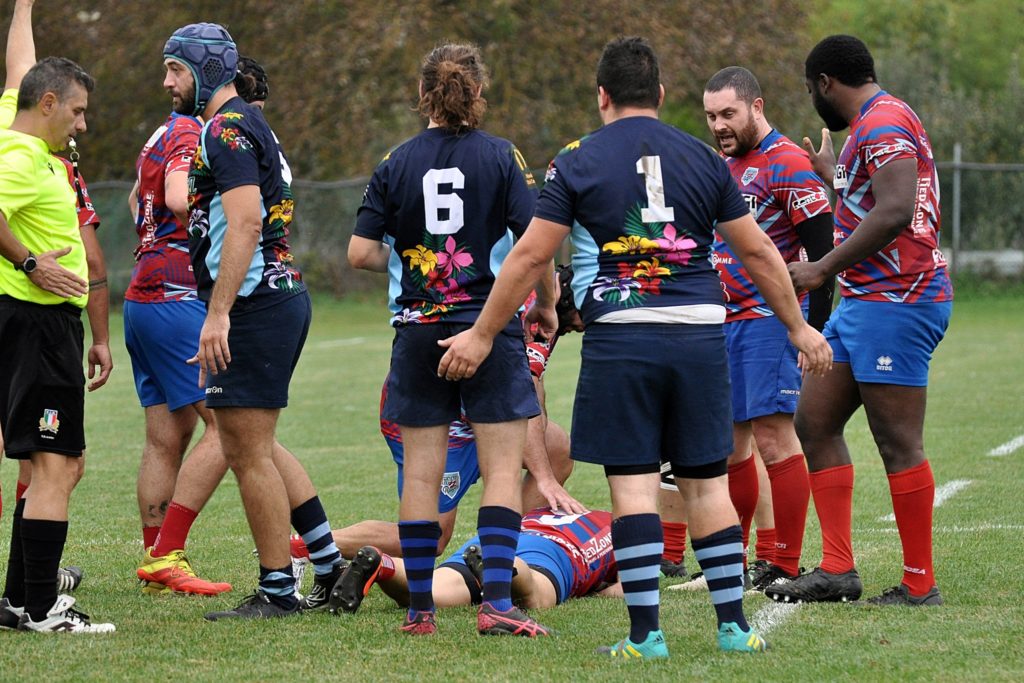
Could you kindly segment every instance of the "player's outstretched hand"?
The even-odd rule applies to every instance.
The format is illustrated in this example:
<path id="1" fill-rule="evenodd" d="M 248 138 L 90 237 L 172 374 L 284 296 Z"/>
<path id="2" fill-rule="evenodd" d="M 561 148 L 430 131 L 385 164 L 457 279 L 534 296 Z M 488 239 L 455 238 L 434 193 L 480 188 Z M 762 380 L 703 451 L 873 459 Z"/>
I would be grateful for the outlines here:
<path id="1" fill-rule="evenodd" d="M 88 365 L 88 378 L 91 380 L 87 390 L 91 392 L 105 385 L 113 368 L 113 363 L 111 354 L 108 343 L 94 343 L 90 348 L 87 355 Z M 97 367 L 99 371 L 98 376 L 96 372 Z"/>
<path id="2" fill-rule="evenodd" d="M 831 347 L 822 334 L 806 323 L 794 332 L 789 332 L 789 339 L 798 350 L 798 366 L 804 374 L 823 376 L 832 368 L 833 354 Z"/>
<path id="3" fill-rule="evenodd" d="M 88 291 L 87 282 L 59 264 L 58 259 L 70 253 L 72 247 L 66 247 L 62 249 L 45 252 L 36 257 L 37 266 L 28 276 L 31 282 L 42 289 L 64 298 L 70 298 L 84 296 Z"/>
<path id="4" fill-rule="evenodd" d="M 494 340 L 480 333 L 473 327 L 454 336 L 438 341 L 438 345 L 447 350 L 441 359 L 437 371 L 437 376 L 452 381 L 456 381 L 472 377 L 489 354 Z"/>
<path id="5" fill-rule="evenodd" d="M 824 269 L 821 267 L 820 262 L 815 261 L 813 262 L 793 262 L 786 265 L 795 291 L 798 294 L 804 291 L 812 291 L 818 289 L 824 284 L 828 277 Z"/>
<path id="6" fill-rule="evenodd" d="M 550 508 L 554 511 L 559 511 L 571 514 L 584 514 L 590 511 L 586 507 L 567 492 L 562 485 L 552 478 L 549 482 L 542 482 L 538 480 L 537 485 L 538 491 L 546 500 Z"/>
<path id="7" fill-rule="evenodd" d="M 201 388 L 205 387 L 207 374 L 216 375 L 221 371 L 225 371 L 231 361 L 231 356 L 228 344 L 228 335 L 230 327 L 230 320 L 227 314 L 215 316 L 208 314 L 202 327 L 197 354 L 186 362 L 190 364 L 200 364 L 200 375 L 198 385 Z"/>
<path id="8" fill-rule="evenodd" d="M 809 137 L 804 137 L 802 143 L 809 156 L 814 171 L 831 187 L 833 183 L 836 160 L 832 139 L 828 128 L 823 128 L 820 148 L 816 151 Z"/>

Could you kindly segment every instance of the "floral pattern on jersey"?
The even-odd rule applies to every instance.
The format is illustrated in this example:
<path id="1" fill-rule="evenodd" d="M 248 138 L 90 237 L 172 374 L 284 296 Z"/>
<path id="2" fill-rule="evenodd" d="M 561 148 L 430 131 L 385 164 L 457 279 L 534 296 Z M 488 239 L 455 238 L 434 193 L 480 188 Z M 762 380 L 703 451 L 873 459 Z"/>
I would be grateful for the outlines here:
<path id="1" fill-rule="evenodd" d="M 458 304 L 471 300 L 464 290 L 466 284 L 476 277 L 478 271 L 473 267 L 473 255 L 451 235 L 436 235 L 425 233 L 423 242 L 410 249 L 403 250 L 401 257 L 408 260 L 409 274 L 413 284 L 428 298 L 404 309 L 393 317 L 392 324 L 402 324 L 434 322 L 444 315 L 458 309 Z"/>
<path id="2" fill-rule="evenodd" d="M 225 122 L 241 120 L 243 116 L 241 113 L 229 111 L 218 115 L 210 122 L 210 134 L 217 140 L 233 151 L 251 151 L 253 146 L 240 130 L 232 126 L 226 126 Z"/>
<path id="3" fill-rule="evenodd" d="M 602 252 L 624 258 L 616 263 L 617 272 L 616 276 L 604 276 L 596 278 L 591 291 L 596 300 L 631 307 L 643 304 L 649 296 L 660 296 L 662 283 L 674 279 L 693 258 L 693 251 L 699 244 L 684 230 L 663 222 L 646 223 L 642 221 L 642 207 L 638 202 L 627 213 L 624 228 L 625 234 L 603 245 Z"/>
<path id="4" fill-rule="evenodd" d="M 295 259 L 290 252 L 280 247 L 274 247 L 275 261 L 267 264 L 263 276 L 270 288 L 286 292 L 296 291 L 300 289 L 301 273 L 291 265 Z"/>

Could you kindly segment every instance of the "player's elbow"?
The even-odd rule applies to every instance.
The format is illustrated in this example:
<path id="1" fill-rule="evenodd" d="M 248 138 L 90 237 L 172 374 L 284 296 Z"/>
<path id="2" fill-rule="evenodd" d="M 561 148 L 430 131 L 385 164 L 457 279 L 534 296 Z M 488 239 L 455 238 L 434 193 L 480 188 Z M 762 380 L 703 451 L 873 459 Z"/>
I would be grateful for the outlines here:
<path id="1" fill-rule="evenodd" d="M 187 197 L 179 197 L 170 195 L 165 198 L 165 202 L 167 209 L 171 211 L 181 224 L 187 227 L 188 219 L 188 204 Z"/>

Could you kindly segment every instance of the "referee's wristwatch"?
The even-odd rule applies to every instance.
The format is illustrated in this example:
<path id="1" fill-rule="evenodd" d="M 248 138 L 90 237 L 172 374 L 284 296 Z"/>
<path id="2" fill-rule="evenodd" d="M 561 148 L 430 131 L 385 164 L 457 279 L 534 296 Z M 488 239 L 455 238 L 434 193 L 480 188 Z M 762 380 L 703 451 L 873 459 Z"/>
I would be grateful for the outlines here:
<path id="1" fill-rule="evenodd" d="M 19 264 L 14 264 L 14 269 L 30 274 L 37 268 L 37 260 L 35 255 L 29 252 L 28 256 Z"/>

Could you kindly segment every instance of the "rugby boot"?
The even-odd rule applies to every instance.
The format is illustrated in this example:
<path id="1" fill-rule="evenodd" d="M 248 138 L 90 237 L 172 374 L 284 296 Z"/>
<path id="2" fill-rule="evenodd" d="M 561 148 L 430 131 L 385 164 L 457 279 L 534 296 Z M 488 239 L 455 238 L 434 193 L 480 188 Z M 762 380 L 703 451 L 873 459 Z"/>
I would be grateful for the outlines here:
<path id="1" fill-rule="evenodd" d="M 290 608 L 283 607 L 270 599 L 268 595 L 261 590 L 257 590 L 247 597 L 236 607 L 230 610 L 207 613 L 205 619 L 213 621 L 236 619 L 263 619 L 285 617 L 295 615 L 300 613 L 297 599 L 293 602 L 294 606 Z"/>
<path id="2" fill-rule="evenodd" d="M 152 594 L 159 591 L 151 584 L 160 584 L 175 592 L 212 596 L 232 590 L 231 584 L 211 582 L 198 577 L 192 568 L 184 550 L 173 550 L 165 556 L 152 556 L 152 548 L 147 548 L 142 565 L 137 570 L 137 577 L 146 583 L 143 588 L 143 593 Z"/>
<path id="3" fill-rule="evenodd" d="M 817 602 L 850 602 L 860 598 L 863 588 L 859 575 L 855 569 L 839 574 L 832 574 L 818 567 L 813 571 L 786 582 L 777 582 L 764 590 L 766 596 L 777 602 L 794 603 Z"/>
<path id="4" fill-rule="evenodd" d="M 379 550 L 372 546 L 364 546 L 358 550 L 355 557 L 342 574 L 330 593 L 330 597 L 328 611 L 335 615 L 340 612 L 355 613 L 359 608 L 361 603 L 372 587 L 380 572 L 382 558 Z"/>
<path id="5" fill-rule="evenodd" d="M 943 604 L 943 600 L 937 586 L 933 586 L 924 596 L 912 596 L 904 583 L 886 590 L 881 594 L 865 601 L 868 605 L 891 606 L 939 606 Z"/>
<path id="6" fill-rule="evenodd" d="M 478 633 L 482 635 L 510 635 L 530 637 L 550 636 L 553 632 L 529 617 L 519 609 L 514 607 L 507 611 L 503 612 L 496 610 L 489 602 L 485 602 L 478 608 L 477 623 Z"/>
<path id="7" fill-rule="evenodd" d="M 66 595 L 58 595 L 57 599 L 48 612 L 45 618 L 38 622 L 33 621 L 28 613 L 22 613 L 18 625 L 19 630 L 40 632 L 61 633 L 113 633 L 116 629 L 113 623 L 92 623 L 90 618 L 83 613 L 72 608 L 76 601 L 73 597 Z"/>
<path id="8" fill-rule="evenodd" d="M 647 638 L 641 643 L 634 643 L 628 638 L 624 639 L 613 645 L 600 647 L 595 650 L 596 654 L 618 659 L 639 659 L 644 660 L 667 659 L 669 654 L 663 633 L 660 629 L 649 632 Z"/>

